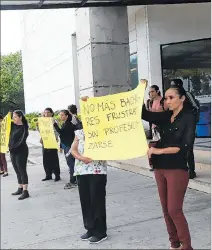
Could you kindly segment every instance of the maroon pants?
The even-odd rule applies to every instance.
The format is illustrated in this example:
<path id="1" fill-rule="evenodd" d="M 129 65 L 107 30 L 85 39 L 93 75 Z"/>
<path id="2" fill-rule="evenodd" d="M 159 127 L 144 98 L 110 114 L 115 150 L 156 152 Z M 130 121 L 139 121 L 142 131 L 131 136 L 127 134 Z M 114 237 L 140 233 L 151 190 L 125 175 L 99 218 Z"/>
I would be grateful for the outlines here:
<path id="1" fill-rule="evenodd" d="M 5 172 L 9 171 L 7 169 L 7 165 L 6 158 L 4 153 L 0 153 L 0 167 L 1 171 Z"/>
<path id="2" fill-rule="evenodd" d="M 160 199 L 169 237 L 171 243 L 171 247 L 175 248 L 180 247 L 180 242 L 182 245 L 182 249 L 189 250 L 193 249 L 191 245 L 191 240 L 187 221 L 183 213 L 183 203 L 186 190 L 188 185 L 189 179 L 189 174 L 187 171 L 179 169 L 175 170 L 155 169 L 155 176 L 158 188 Z"/>

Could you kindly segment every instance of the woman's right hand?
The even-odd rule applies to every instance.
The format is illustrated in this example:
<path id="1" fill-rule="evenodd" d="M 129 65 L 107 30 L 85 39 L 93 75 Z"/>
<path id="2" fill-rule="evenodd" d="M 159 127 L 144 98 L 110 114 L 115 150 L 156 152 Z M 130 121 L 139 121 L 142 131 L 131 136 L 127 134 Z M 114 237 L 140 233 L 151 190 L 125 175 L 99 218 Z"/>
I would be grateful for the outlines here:
<path id="1" fill-rule="evenodd" d="M 85 157 L 83 156 L 81 160 L 83 163 L 88 164 L 92 162 L 93 160 L 87 157 Z"/>
<path id="2" fill-rule="evenodd" d="M 88 96 L 84 96 L 80 98 L 82 99 L 81 100 L 85 102 L 87 102 L 89 98 Z"/>
<path id="3" fill-rule="evenodd" d="M 52 118 L 52 123 L 54 124 L 58 124 L 57 120 L 53 117 Z"/>

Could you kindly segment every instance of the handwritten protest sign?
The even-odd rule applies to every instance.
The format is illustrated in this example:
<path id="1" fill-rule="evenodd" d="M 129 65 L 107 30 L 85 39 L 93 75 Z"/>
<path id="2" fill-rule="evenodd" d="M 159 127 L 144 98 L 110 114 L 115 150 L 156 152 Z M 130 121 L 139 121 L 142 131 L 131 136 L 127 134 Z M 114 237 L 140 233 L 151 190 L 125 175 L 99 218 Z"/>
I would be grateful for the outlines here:
<path id="1" fill-rule="evenodd" d="M 8 151 L 9 137 L 10 139 L 11 124 L 12 120 L 11 117 L 11 113 L 8 113 L 7 116 L 5 116 L 1 124 L 0 131 L 0 152 L 2 153 L 6 153 Z"/>
<path id="2" fill-rule="evenodd" d="M 84 155 L 94 160 L 123 160 L 130 159 L 142 156 L 146 154 L 148 149 L 146 138 L 141 119 L 141 114 L 145 89 L 145 84 L 139 84 L 137 88 L 128 92 L 111 95 L 100 97 L 89 98 L 87 102 L 83 101 L 80 102 L 81 112 L 81 118 L 83 123 L 83 127 L 85 135 L 85 148 Z"/>
<path id="3" fill-rule="evenodd" d="M 58 145 L 54 131 L 53 125 L 52 118 L 48 117 L 42 117 L 38 118 L 39 131 L 43 142 L 43 144 L 45 149 L 58 149 Z"/>

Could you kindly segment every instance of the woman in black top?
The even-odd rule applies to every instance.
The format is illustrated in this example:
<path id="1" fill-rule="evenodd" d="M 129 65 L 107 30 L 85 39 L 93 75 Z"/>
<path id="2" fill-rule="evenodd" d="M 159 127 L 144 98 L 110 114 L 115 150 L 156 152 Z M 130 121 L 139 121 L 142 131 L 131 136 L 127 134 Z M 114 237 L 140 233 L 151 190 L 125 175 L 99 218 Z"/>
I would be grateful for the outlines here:
<path id="1" fill-rule="evenodd" d="M 62 126 L 60 129 L 57 123 L 54 123 L 54 126 L 56 130 L 59 134 L 61 142 L 62 148 L 64 151 L 65 156 L 66 158 L 67 164 L 69 168 L 70 176 L 70 182 L 66 184 L 64 188 L 67 189 L 69 189 L 75 186 L 76 186 L 76 178 L 77 177 L 73 176 L 74 172 L 75 158 L 71 155 L 73 154 L 69 154 L 69 151 L 74 140 L 75 136 L 74 130 L 75 131 L 76 130 L 76 126 L 71 122 L 71 115 L 68 110 L 62 110 L 60 113 L 60 118 L 63 122 Z"/>
<path id="2" fill-rule="evenodd" d="M 59 163 L 58 150 L 56 149 L 45 149 L 43 145 L 43 164 L 46 175 L 47 176 L 43 179 L 41 180 L 44 181 L 51 180 L 52 178 L 52 174 L 53 172 L 55 176 L 55 180 L 54 181 L 56 182 L 60 180 L 60 167 Z M 54 115 L 54 113 L 52 109 L 50 108 L 46 108 L 44 111 L 44 117 L 53 117 Z M 55 130 L 55 135 L 57 141 L 58 137 L 57 133 Z M 41 141 L 42 143 L 42 140 Z"/>
<path id="3" fill-rule="evenodd" d="M 21 200 L 25 199 L 29 197 L 28 188 L 27 162 L 28 156 L 28 147 L 26 141 L 29 134 L 28 129 L 28 124 L 26 119 L 22 112 L 23 111 L 14 111 L 13 114 L 13 121 L 14 121 L 11 125 L 11 131 L 10 135 L 9 148 L 11 159 L 12 164 L 16 173 L 19 186 L 17 191 L 11 194 L 14 195 L 22 195 L 17 199 Z"/>
<path id="4" fill-rule="evenodd" d="M 184 89 L 179 87 L 172 87 L 166 91 L 165 96 L 166 103 L 170 111 L 160 112 L 148 112 L 144 106 L 143 108 L 142 115 L 142 119 L 153 123 L 159 126 L 162 130 L 161 139 L 156 145 L 148 150 L 148 155 L 151 159 L 155 170 L 155 176 L 158 188 L 159 194 L 171 245 L 170 249 L 184 249 L 188 250 L 193 249 L 191 245 L 191 240 L 187 222 L 182 210 L 184 197 L 189 181 L 189 176 L 187 164 L 187 155 L 189 151 L 193 146 L 195 137 L 195 130 L 196 124 L 194 116 L 191 112 L 184 107 L 184 102 L 186 98 L 186 94 Z"/>

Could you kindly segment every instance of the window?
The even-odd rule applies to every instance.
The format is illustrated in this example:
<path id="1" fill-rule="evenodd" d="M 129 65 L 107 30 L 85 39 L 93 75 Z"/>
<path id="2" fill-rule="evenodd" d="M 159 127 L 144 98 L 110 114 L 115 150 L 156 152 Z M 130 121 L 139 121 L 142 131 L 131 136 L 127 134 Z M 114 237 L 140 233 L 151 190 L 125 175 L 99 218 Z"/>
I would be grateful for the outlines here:
<path id="1" fill-rule="evenodd" d="M 182 79 L 184 84 L 184 88 L 194 94 L 195 96 L 200 102 L 201 107 L 200 120 L 197 126 L 197 137 L 211 137 L 211 130 L 210 126 L 211 122 L 211 39 L 203 39 L 201 40 L 190 41 L 172 44 L 163 45 L 161 46 L 162 68 L 163 82 L 164 92 L 170 85 L 171 79 L 178 78 Z"/>
<path id="2" fill-rule="evenodd" d="M 137 53 L 133 54 L 130 57 L 130 67 L 131 79 L 132 89 L 135 89 L 138 85 L 139 80 L 138 79 L 138 68 L 137 57 Z"/>

